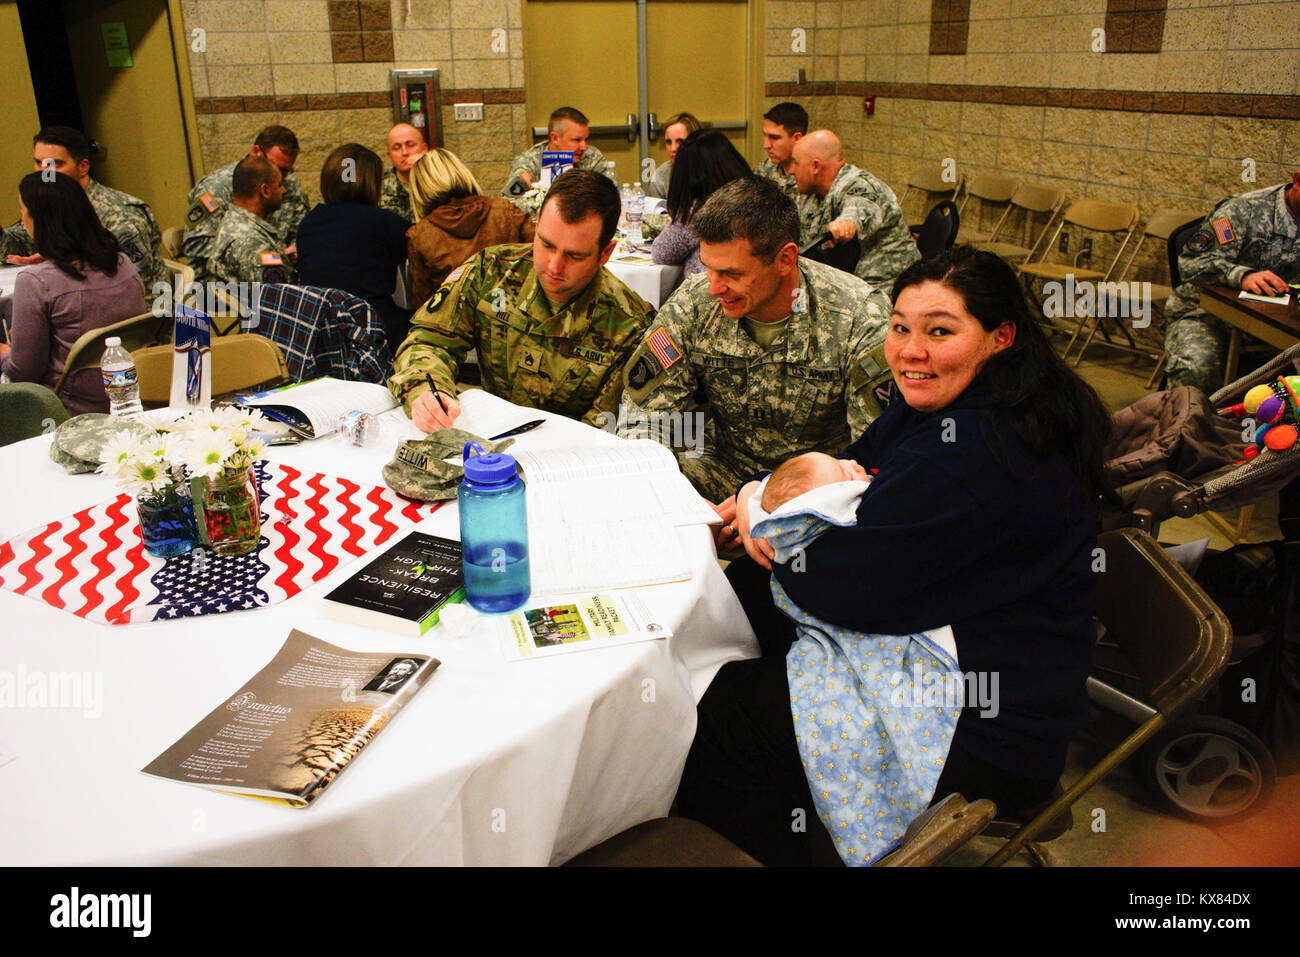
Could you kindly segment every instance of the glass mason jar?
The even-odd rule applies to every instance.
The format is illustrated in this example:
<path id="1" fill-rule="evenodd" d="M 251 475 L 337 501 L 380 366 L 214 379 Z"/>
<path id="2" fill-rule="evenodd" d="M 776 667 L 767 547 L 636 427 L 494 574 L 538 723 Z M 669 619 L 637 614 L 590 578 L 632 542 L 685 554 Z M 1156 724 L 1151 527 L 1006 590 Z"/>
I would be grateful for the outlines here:
<path id="1" fill-rule="evenodd" d="M 191 481 L 194 512 L 201 543 L 221 557 L 248 554 L 257 548 L 260 538 L 260 507 L 255 473 L 252 465 L 237 469 L 224 469 L 216 478 L 196 477 Z"/>
<path id="2" fill-rule="evenodd" d="M 176 484 L 153 496 L 137 498 L 136 502 L 144 547 L 150 554 L 164 558 L 188 553 L 197 545 L 198 537 L 193 509 L 188 489 L 185 484 Z"/>

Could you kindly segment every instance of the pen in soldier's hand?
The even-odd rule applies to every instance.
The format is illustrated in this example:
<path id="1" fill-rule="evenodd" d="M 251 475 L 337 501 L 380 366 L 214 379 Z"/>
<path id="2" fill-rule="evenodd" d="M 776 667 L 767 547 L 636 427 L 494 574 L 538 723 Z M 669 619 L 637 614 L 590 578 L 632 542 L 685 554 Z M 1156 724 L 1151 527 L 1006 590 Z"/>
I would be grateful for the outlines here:
<path id="1" fill-rule="evenodd" d="M 448 415 L 448 410 L 438 391 L 430 374 L 426 372 L 425 377 L 427 383 L 442 411 L 444 415 Z"/>

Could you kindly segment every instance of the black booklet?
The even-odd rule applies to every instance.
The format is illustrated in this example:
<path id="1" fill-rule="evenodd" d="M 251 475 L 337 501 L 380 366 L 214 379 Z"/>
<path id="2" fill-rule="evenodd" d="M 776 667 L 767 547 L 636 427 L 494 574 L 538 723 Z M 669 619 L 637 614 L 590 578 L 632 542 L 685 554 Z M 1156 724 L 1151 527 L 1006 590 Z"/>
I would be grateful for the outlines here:
<path id="1" fill-rule="evenodd" d="M 343 621 L 417 637 L 424 634 L 438 623 L 440 610 L 447 602 L 464 600 L 463 574 L 460 542 L 418 532 L 411 532 L 326 596 L 327 610 L 331 616 Z"/>

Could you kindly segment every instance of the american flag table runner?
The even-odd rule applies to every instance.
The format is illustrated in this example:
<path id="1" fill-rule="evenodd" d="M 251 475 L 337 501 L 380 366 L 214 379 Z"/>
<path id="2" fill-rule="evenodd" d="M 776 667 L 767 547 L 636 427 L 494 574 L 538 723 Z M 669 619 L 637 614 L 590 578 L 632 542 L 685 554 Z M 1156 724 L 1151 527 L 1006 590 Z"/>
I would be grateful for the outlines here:
<path id="1" fill-rule="evenodd" d="M 144 551 L 135 503 L 126 493 L 0 544 L 0 587 L 33 597 L 86 619 L 111 624 L 179 618 L 249 609 L 281 602 L 334 571 L 340 563 L 368 553 L 431 514 L 437 508 L 408 501 L 384 486 L 359 484 L 339 477 L 301 471 L 282 463 L 260 462 L 257 469 L 262 518 L 259 548 L 246 556 L 218 557 L 205 548 L 163 560 Z"/>

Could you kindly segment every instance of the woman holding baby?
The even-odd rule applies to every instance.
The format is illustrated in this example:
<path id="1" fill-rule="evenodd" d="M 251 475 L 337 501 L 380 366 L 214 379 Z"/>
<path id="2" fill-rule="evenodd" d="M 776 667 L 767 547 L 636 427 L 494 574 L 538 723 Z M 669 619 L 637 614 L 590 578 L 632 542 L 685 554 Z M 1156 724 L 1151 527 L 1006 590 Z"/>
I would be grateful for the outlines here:
<path id="1" fill-rule="evenodd" d="M 1063 769 L 1067 745 L 1089 714 L 1085 686 L 1091 660 L 1097 506 L 1105 488 L 1100 465 L 1111 420 L 1096 395 L 1054 352 L 1030 313 L 1013 270 L 992 254 L 961 246 L 907 268 L 893 287 L 894 308 L 884 350 L 900 396 L 835 463 L 806 456 L 784 466 L 765 485 L 751 481 L 737 496 L 736 528 L 749 556 L 727 570 L 758 637 L 764 656 L 724 665 L 699 704 L 699 725 L 678 794 L 679 813 L 703 821 L 767 864 L 867 863 L 868 837 L 893 820 L 897 833 L 929 803 L 958 791 L 970 800 L 987 796 L 1011 814 L 1046 799 Z M 919 679 L 932 668 L 965 677 L 966 696 L 949 709 L 921 705 Z M 904 776 L 892 781 L 876 771 L 892 763 Z M 914 762 L 931 768 L 929 778 L 910 778 Z M 794 515 L 783 528 L 768 513 Z"/>

